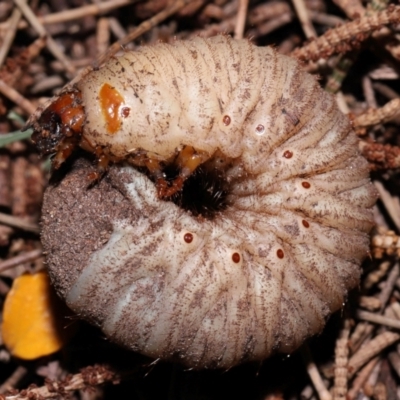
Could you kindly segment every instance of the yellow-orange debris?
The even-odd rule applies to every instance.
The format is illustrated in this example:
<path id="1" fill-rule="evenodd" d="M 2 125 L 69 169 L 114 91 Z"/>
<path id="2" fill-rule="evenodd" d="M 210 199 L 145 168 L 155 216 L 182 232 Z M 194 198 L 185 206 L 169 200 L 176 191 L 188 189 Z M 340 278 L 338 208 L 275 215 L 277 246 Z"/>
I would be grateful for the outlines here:
<path id="1" fill-rule="evenodd" d="M 46 272 L 42 271 L 32 275 L 26 274 L 15 279 L 12 287 L 6 298 L 4 306 L 2 330 L 3 342 L 13 356 L 28 360 L 51 354 L 62 348 L 72 331 L 64 329 L 68 322 L 65 318 L 65 308 L 55 294 L 50 284 L 49 278 Z"/>

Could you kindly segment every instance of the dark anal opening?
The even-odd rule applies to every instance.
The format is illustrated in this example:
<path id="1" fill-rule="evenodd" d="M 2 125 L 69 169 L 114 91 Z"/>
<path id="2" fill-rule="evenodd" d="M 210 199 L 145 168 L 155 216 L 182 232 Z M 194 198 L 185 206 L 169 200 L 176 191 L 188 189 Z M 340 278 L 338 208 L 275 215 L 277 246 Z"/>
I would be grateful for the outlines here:
<path id="1" fill-rule="evenodd" d="M 213 158 L 198 167 L 184 182 L 183 188 L 164 201 L 171 201 L 179 207 L 195 216 L 199 216 L 211 220 L 216 217 L 219 213 L 225 210 L 229 205 L 228 197 L 230 189 L 230 184 L 226 177 L 227 166 L 225 164 L 223 168 L 216 168 Z M 179 176 L 180 170 L 176 164 L 172 163 L 164 167 L 162 171 L 165 180 L 170 184 Z M 148 177 L 154 181 L 153 177 Z"/>

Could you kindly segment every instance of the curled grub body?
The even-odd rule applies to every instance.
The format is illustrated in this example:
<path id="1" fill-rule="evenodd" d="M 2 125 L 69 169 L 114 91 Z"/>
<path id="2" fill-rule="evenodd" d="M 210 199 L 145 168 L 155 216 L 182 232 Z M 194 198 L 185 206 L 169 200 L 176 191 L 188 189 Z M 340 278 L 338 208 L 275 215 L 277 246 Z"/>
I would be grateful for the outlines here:
<path id="1" fill-rule="evenodd" d="M 192 367 L 230 367 L 244 361 L 260 360 L 277 351 L 290 353 L 306 338 L 322 330 L 328 315 L 341 307 L 348 291 L 358 284 L 361 262 L 368 250 L 368 233 L 373 224 L 372 209 L 376 195 L 369 180 L 367 162 L 359 155 L 356 137 L 347 118 L 340 113 L 332 96 L 324 92 L 313 77 L 302 71 L 294 60 L 280 55 L 270 48 L 258 48 L 246 41 L 235 41 L 220 37 L 146 47 L 109 61 L 102 69 L 92 72 L 74 88 L 81 98 L 73 103 L 84 111 L 84 121 L 74 143 L 96 154 L 99 159 L 127 164 L 113 166 L 105 179 L 89 190 L 84 190 L 85 177 L 91 167 L 79 163 L 59 185 L 48 189 L 43 208 L 43 241 L 51 274 L 58 290 L 72 309 L 101 327 L 109 337 L 126 346 L 156 358 L 177 359 Z M 40 118 L 35 124 L 36 137 L 41 137 Z M 59 154 L 63 138 L 53 148 Z"/>

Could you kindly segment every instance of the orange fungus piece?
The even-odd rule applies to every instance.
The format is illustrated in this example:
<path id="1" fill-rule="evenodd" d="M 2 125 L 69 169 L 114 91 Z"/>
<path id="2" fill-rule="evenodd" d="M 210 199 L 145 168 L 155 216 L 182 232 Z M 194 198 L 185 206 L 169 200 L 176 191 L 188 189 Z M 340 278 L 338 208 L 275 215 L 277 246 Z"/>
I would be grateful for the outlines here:
<path id="1" fill-rule="evenodd" d="M 27 360 L 35 359 L 55 352 L 62 348 L 73 332 L 70 328 L 65 328 L 70 323 L 66 318 L 66 308 L 58 298 L 51 287 L 47 272 L 42 271 L 32 275 L 26 274 L 15 279 L 11 289 L 6 298 L 3 313 L 2 334 L 4 343 L 12 355 Z"/>
<path id="2" fill-rule="evenodd" d="M 124 103 L 124 99 L 120 93 L 112 86 L 107 83 L 100 88 L 99 97 L 100 105 L 106 124 L 107 132 L 110 134 L 114 134 L 120 129 L 121 125 L 121 119 L 120 110 Z"/>

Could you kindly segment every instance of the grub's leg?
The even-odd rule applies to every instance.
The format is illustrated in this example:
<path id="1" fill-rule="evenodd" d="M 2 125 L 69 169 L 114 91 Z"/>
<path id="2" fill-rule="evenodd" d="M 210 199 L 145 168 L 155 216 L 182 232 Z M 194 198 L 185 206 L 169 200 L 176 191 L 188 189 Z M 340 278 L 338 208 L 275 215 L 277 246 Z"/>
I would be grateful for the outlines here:
<path id="1" fill-rule="evenodd" d="M 200 165 L 206 161 L 209 157 L 208 153 L 201 151 L 196 151 L 192 146 L 185 146 L 179 153 L 173 162 L 179 167 L 179 175 L 171 182 L 167 182 L 162 173 L 159 162 L 150 161 L 154 163 L 154 171 L 148 166 L 150 172 L 154 174 L 157 180 L 156 181 L 157 191 L 159 198 L 168 198 L 181 190 L 185 181 L 196 169 Z M 153 173 L 158 172 L 158 176 Z"/>
<path id="2" fill-rule="evenodd" d="M 196 170 L 198 166 L 205 162 L 210 157 L 208 153 L 203 151 L 199 151 L 195 150 L 192 146 L 185 146 L 179 153 L 175 161 L 178 165 L 180 169 L 179 177 L 185 180 Z"/>
<path id="3" fill-rule="evenodd" d="M 75 138 L 65 138 L 60 144 L 57 149 L 57 151 L 55 156 L 52 161 L 52 165 L 54 169 L 58 169 L 61 165 L 61 164 L 65 162 L 72 153 L 76 147 L 77 146 L 77 142 Z"/>
<path id="4" fill-rule="evenodd" d="M 170 197 L 181 190 L 183 186 L 184 181 L 182 177 L 178 176 L 177 178 L 172 181 L 172 183 L 166 182 L 168 181 L 163 178 L 157 179 L 156 183 L 157 189 L 157 193 L 159 198 L 168 198 Z"/>
<path id="5" fill-rule="evenodd" d="M 95 146 L 90 143 L 83 135 L 79 143 L 79 145 L 82 149 L 90 153 L 95 153 Z"/>
<path id="6" fill-rule="evenodd" d="M 104 154 L 101 154 L 97 156 L 97 170 L 93 171 L 88 174 L 88 177 L 91 182 L 91 183 L 95 183 L 100 180 L 106 171 L 107 171 L 109 164 L 110 161 L 108 156 Z"/>
<path id="7" fill-rule="evenodd" d="M 98 182 L 107 170 L 109 165 L 110 159 L 108 155 L 104 153 L 104 149 L 99 146 L 93 147 L 89 142 L 89 141 L 82 137 L 80 144 L 79 144 L 81 148 L 95 155 L 97 160 L 97 167 L 96 171 L 94 171 L 88 174 L 88 179 L 93 183 Z"/>
<path id="8" fill-rule="evenodd" d="M 160 160 L 153 158 L 151 156 L 144 159 L 144 164 L 148 170 L 151 174 L 156 180 L 157 194 L 159 198 L 169 197 L 164 195 L 168 189 L 168 183 L 164 176 L 163 172 L 163 168 Z"/>

